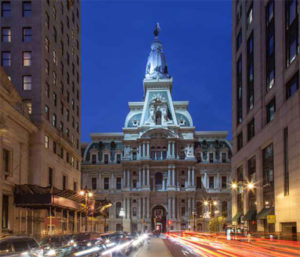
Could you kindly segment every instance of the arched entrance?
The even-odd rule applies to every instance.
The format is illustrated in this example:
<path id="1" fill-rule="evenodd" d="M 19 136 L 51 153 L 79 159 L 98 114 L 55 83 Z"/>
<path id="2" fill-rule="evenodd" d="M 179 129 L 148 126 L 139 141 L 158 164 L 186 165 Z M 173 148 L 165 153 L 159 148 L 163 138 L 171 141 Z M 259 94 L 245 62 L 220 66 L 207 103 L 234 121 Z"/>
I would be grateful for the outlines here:
<path id="1" fill-rule="evenodd" d="M 152 231 L 157 230 L 158 230 L 161 232 L 166 232 L 166 211 L 164 207 L 160 205 L 158 205 L 152 209 Z"/>

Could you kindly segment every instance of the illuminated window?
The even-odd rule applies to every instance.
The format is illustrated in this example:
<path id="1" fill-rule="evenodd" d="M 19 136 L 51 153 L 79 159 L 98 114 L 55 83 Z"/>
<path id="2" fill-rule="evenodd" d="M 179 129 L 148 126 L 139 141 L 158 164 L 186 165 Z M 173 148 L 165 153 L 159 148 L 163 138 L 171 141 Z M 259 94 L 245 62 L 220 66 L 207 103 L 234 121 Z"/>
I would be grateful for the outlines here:
<path id="1" fill-rule="evenodd" d="M 4 50 L 1 54 L 1 64 L 3 67 L 7 67 L 11 66 L 11 52 L 5 51 Z"/>
<path id="2" fill-rule="evenodd" d="M 49 137 L 47 136 L 45 136 L 45 139 L 44 144 L 46 149 L 50 148 L 49 147 Z"/>
<path id="3" fill-rule="evenodd" d="M 26 76 L 23 76 L 23 90 L 27 91 L 28 90 L 32 90 L 32 76 L 28 75 L 24 75 Z"/>
<path id="4" fill-rule="evenodd" d="M 7 27 L 6 28 L 2 28 L 1 33 L 1 42 L 2 42 L 6 43 L 11 42 L 11 29 Z"/>
<path id="5" fill-rule="evenodd" d="M 32 57 L 31 52 L 26 52 L 28 51 L 24 52 L 23 53 L 23 66 L 27 67 L 30 66 L 31 66 L 32 62 Z"/>

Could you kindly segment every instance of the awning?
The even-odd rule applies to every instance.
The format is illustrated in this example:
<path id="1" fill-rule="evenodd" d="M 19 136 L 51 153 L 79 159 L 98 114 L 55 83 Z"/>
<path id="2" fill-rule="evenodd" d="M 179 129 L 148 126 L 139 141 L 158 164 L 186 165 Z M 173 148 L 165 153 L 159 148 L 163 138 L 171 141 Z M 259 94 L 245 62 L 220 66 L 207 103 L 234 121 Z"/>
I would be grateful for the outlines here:
<path id="1" fill-rule="evenodd" d="M 264 208 L 257 214 L 256 219 L 258 220 L 262 220 L 267 219 L 268 214 L 269 215 L 273 215 L 274 213 L 274 207 L 269 207 L 271 208 Z"/>
<path id="2" fill-rule="evenodd" d="M 244 217 L 244 220 L 247 221 L 252 221 L 256 220 L 256 217 L 257 213 L 256 209 L 252 209 L 248 210 L 248 211 Z"/>
<path id="3" fill-rule="evenodd" d="M 237 213 L 232 219 L 232 221 L 238 221 L 239 217 L 240 218 L 242 214 L 241 212 L 237 212 Z"/>
<path id="4" fill-rule="evenodd" d="M 16 206 L 19 207 L 42 209 L 52 207 L 66 208 L 79 211 L 83 209 L 82 204 L 86 203 L 85 202 L 85 198 L 76 192 L 71 190 L 61 190 L 56 188 L 46 187 L 37 186 L 37 185 L 24 184 L 22 185 L 16 185 L 14 192 L 14 198 Z"/>

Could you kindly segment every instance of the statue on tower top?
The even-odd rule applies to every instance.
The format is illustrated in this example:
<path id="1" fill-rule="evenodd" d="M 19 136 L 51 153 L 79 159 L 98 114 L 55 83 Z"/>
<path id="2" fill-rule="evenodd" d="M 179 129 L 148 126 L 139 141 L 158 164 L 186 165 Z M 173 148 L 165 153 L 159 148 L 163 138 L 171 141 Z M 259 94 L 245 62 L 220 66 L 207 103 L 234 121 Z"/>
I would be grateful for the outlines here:
<path id="1" fill-rule="evenodd" d="M 160 31 L 160 27 L 158 21 L 155 26 L 155 28 L 153 32 L 153 33 L 155 36 L 156 37 L 157 37 Z"/>

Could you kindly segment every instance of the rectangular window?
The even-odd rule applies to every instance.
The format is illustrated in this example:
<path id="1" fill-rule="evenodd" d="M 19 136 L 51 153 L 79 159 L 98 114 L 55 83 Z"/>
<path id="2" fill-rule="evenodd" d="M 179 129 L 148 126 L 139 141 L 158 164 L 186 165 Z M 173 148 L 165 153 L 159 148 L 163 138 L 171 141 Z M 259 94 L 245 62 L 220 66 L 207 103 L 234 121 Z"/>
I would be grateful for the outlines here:
<path id="1" fill-rule="evenodd" d="M 256 180 L 256 158 L 254 155 L 250 160 L 249 158 L 247 165 L 248 163 L 248 180 L 252 182 L 255 182 Z"/>
<path id="2" fill-rule="evenodd" d="M 288 152 L 288 127 L 284 128 L 284 133 L 283 137 L 284 145 L 284 179 L 284 194 L 285 196 L 289 195 L 289 162 L 288 157 L 289 159 Z"/>
<path id="3" fill-rule="evenodd" d="M 298 73 L 297 71 L 296 75 L 294 75 L 292 79 L 287 83 L 286 88 L 286 99 L 287 99 L 293 95 L 299 88 L 299 80 Z"/>
<path id="4" fill-rule="evenodd" d="M 255 124 L 254 117 L 247 125 L 247 136 L 249 142 L 255 135 Z"/>
<path id="5" fill-rule="evenodd" d="M 27 51 L 25 52 L 23 52 L 23 66 L 27 67 L 30 66 L 31 66 L 32 62 L 32 57 L 31 52 Z"/>
<path id="6" fill-rule="evenodd" d="M 53 153 L 55 153 L 56 155 L 57 149 L 57 145 L 55 141 L 53 141 Z"/>
<path id="7" fill-rule="evenodd" d="M 8 18 L 6 17 L 10 17 L 11 11 L 11 6 L 10 2 L 6 1 L 3 1 L 1 4 L 1 17 Z"/>
<path id="8" fill-rule="evenodd" d="M 121 164 L 121 155 L 119 154 L 117 154 L 116 162 L 119 164 L 120 162 Z"/>
<path id="9" fill-rule="evenodd" d="M 121 188 L 121 179 L 119 176 L 116 181 L 116 189 L 120 190 Z"/>
<path id="10" fill-rule="evenodd" d="M 105 177 L 107 178 L 104 178 L 104 190 L 108 190 L 109 188 L 109 178 Z"/>
<path id="11" fill-rule="evenodd" d="M 66 190 L 67 182 L 67 177 L 64 175 L 63 174 L 62 181 L 62 189 L 65 190 Z"/>
<path id="12" fill-rule="evenodd" d="M 49 147 L 49 137 L 47 136 L 45 136 L 44 144 L 46 149 L 50 148 Z"/>
<path id="13" fill-rule="evenodd" d="M 32 76 L 30 75 L 27 75 L 23 76 L 23 89 L 24 91 L 31 90 L 32 90 Z"/>
<path id="14" fill-rule="evenodd" d="M 3 194 L 2 199 L 2 229 L 8 229 L 9 223 L 9 196 Z"/>
<path id="15" fill-rule="evenodd" d="M 185 207 L 181 207 L 181 216 L 185 216 Z"/>
<path id="16" fill-rule="evenodd" d="M 25 1 L 27 2 L 23 2 L 22 5 L 22 11 L 23 17 L 30 17 L 31 15 L 32 10 L 32 6 L 30 1 Z"/>
<path id="17" fill-rule="evenodd" d="M 92 164 L 96 164 L 96 156 L 97 158 L 96 154 L 92 154 Z"/>
<path id="18" fill-rule="evenodd" d="M 285 9 L 286 19 L 286 52 L 287 66 L 291 63 L 292 63 L 298 53 L 298 22 L 297 5 L 297 1 L 295 0 L 287 0 L 286 3 Z"/>
<path id="19" fill-rule="evenodd" d="M 213 153 L 209 153 L 209 162 L 212 163 L 213 163 L 214 159 L 213 161 Z"/>
<path id="20" fill-rule="evenodd" d="M 201 177 L 197 177 L 196 180 L 196 187 L 197 189 L 201 189 L 202 187 Z"/>
<path id="21" fill-rule="evenodd" d="M 254 56 L 253 52 L 254 48 L 253 43 L 254 45 L 253 33 L 252 33 L 249 38 L 247 42 L 247 108 L 249 112 L 254 106 Z"/>
<path id="22" fill-rule="evenodd" d="M 222 189 L 226 189 L 227 187 L 227 177 L 226 176 L 222 176 Z"/>
<path id="23" fill-rule="evenodd" d="M 24 103 L 27 109 L 28 113 L 28 114 L 32 114 L 32 104 L 30 100 L 24 100 Z"/>
<path id="24" fill-rule="evenodd" d="M 91 183 L 92 181 L 92 190 L 96 190 L 97 188 L 97 178 L 93 177 Z"/>
<path id="25" fill-rule="evenodd" d="M 227 201 L 222 201 L 221 208 L 222 215 L 223 217 L 227 217 L 228 214 L 227 209 Z"/>
<path id="26" fill-rule="evenodd" d="M 263 159 L 262 163 L 263 165 L 262 169 L 263 173 L 263 197 L 264 205 L 269 207 L 274 205 L 274 163 L 273 148 L 273 144 L 271 144 L 264 149 L 263 148 L 262 155 Z"/>
<path id="27" fill-rule="evenodd" d="M 209 176 L 209 189 L 213 189 L 214 187 L 214 176 Z"/>
<path id="28" fill-rule="evenodd" d="M 53 169 L 49 167 L 48 170 L 48 184 L 51 188 L 53 185 Z"/>
<path id="29" fill-rule="evenodd" d="M 240 30 L 236 39 L 236 49 L 237 51 L 240 47 L 242 43 L 242 31 Z"/>
<path id="30" fill-rule="evenodd" d="M 75 191 L 76 193 L 77 189 L 77 182 L 73 182 L 73 191 Z"/>
<path id="31" fill-rule="evenodd" d="M 4 174 L 10 174 L 11 172 L 11 151 L 7 150 L 8 149 L 3 149 L 2 154 L 3 156 L 2 160 L 3 158 L 3 170 Z"/>
<path id="32" fill-rule="evenodd" d="M 46 104 L 45 106 L 45 111 L 46 119 L 49 120 L 49 108 Z"/>
<path id="33" fill-rule="evenodd" d="M 274 119 L 275 111 L 276 111 L 276 107 L 275 98 L 274 98 L 267 104 L 266 108 L 267 112 L 267 123 L 268 123 Z"/>
<path id="34" fill-rule="evenodd" d="M 237 62 L 237 84 L 236 94 L 237 100 L 237 124 L 240 124 L 242 121 L 242 86 L 242 58 L 240 57 Z"/>
<path id="35" fill-rule="evenodd" d="M 1 54 L 1 64 L 3 67 L 7 67 L 11 66 L 11 52 L 5 51 L 4 50 Z"/>
<path id="36" fill-rule="evenodd" d="M 221 155 L 222 157 L 222 161 L 224 164 L 227 160 L 226 153 L 224 152 L 223 151 Z"/>
<path id="37" fill-rule="evenodd" d="M 3 28 L 1 30 L 1 42 L 5 43 L 6 41 L 6 43 L 11 42 L 11 29 L 7 27 Z"/>
<path id="38" fill-rule="evenodd" d="M 271 89 L 272 88 L 274 84 L 275 74 L 275 29 L 274 16 L 274 0 L 270 0 L 267 5 L 266 8 L 266 60 L 266 87 L 267 91 Z"/>
<path id="39" fill-rule="evenodd" d="M 137 188 L 137 180 L 134 179 L 132 182 L 133 186 L 133 188 Z"/>
<path id="40" fill-rule="evenodd" d="M 242 132 L 238 134 L 237 139 L 237 150 L 239 151 L 243 146 L 243 133 Z"/>
<path id="41" fill-rule="evenodd" d="M 32 31 L 31 27 L 24 27 L 23 30 L 22 38 L 23 42 L 30 42 L 32 37 Z"/>
<path id="42" fill-rule="evenodd" d="M 108 164 L 109 159 L 108 156 L 109 158 L 108 154 L 104 154 L 104 164 Z"/>

